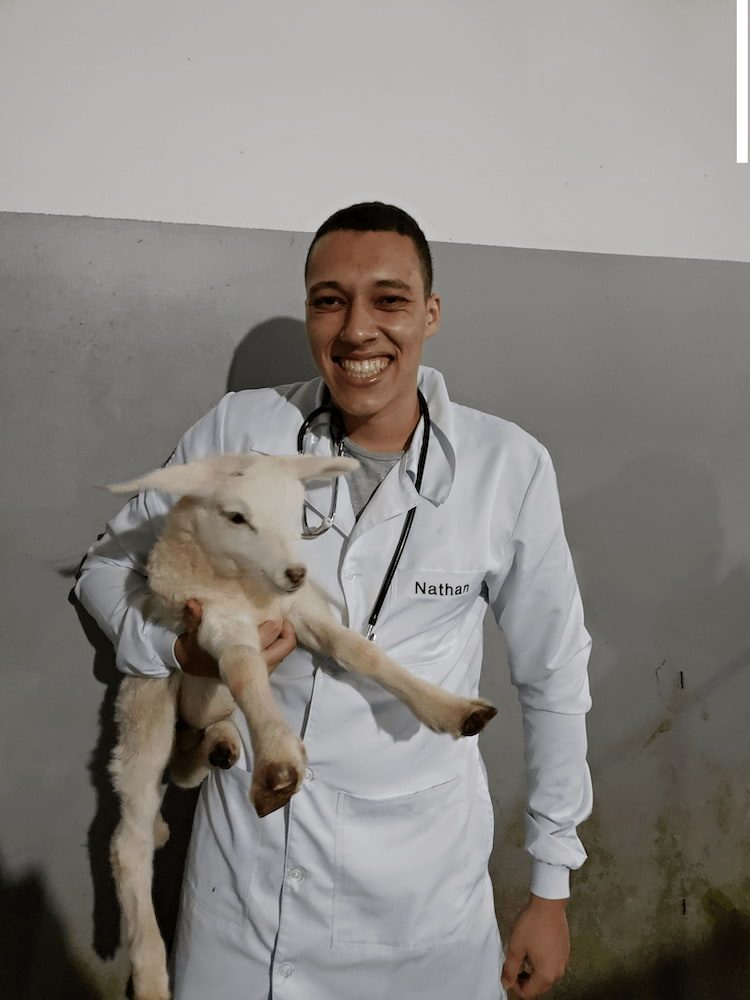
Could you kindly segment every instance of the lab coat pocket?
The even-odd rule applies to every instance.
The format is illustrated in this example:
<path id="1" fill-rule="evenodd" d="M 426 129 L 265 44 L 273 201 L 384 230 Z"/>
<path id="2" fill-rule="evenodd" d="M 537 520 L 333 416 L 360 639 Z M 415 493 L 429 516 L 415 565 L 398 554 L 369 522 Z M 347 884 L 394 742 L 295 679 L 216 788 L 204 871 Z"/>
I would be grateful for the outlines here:
<path id="1" fill-rule="evenodd" d="M 389 653 L 399 662 L 418 673 L 427 665 L 447 657 L 464 642 L 466 629 L 475 627 L 473 610 L 481 593 L 485 573 L 483 569 L 455 570 L 436 570 L 402 567 L 395 574 L 392 598 L 388 606 L 387 629 L 383 628 L 378 639 L 389 646 Z"/>
<path id="2" fill-rule="evenodd" d="M 236 766 L 228 771 L 212 771 L 206 779 L 195 813 L 185 876 L 185 901 L 219 921 L 235 926 L 242 925 L 246 917 L 246 909 L 262 825 L 248 799 L 252 775 Z"/>
<path id="3" fill-rule="evenodd" d="M 410 950 L 430 948 L 463 937 L 467 896 L 466 851 L 466 801 L 462 783 L 456 777 L 438 785 L 403 795 L 378 799 L 362 798 L 341 791 L 338 796 L 336 830 L 332 946 L 377 950 Z"/>

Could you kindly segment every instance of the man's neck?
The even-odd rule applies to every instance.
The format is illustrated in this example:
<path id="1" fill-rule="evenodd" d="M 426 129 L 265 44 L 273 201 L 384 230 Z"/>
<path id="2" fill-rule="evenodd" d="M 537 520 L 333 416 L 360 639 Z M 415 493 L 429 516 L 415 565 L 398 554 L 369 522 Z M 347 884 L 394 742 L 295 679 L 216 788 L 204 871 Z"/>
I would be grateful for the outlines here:
<path id="1" fill-rule="evenodd" d="M 420 418 L 419 402 L 415 396 L 413 407 L 399 409 L 397 413 L 383 413 L 368 417 L 360 417 L 344 413 L 342 414 L 347 435 L 353 442 L 372 452 L 396 452 L 406 450 Z"/>

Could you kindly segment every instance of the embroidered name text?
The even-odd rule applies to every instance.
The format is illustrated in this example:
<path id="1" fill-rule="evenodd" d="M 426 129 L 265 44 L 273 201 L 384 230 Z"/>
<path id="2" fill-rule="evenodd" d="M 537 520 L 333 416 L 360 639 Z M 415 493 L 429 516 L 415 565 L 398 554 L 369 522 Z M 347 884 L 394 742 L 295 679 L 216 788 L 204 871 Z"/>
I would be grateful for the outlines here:
<path id="1" fill-rule="evenodd" d="M 470 588 L 468 583 L 452 585 L 447 583 L 433 584 L 428 584 L 425 582 L 415 581 L 415 595 L 442 596 L 455 596 L 468 593 Z"/>

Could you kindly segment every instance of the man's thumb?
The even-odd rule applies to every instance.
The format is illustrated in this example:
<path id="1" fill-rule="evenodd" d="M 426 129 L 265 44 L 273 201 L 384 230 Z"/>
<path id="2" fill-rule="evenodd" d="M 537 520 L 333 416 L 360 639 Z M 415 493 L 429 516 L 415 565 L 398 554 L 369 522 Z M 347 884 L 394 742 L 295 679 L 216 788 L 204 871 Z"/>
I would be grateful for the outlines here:
<path id="1" fill-rule="evenodd" d="M 509 949 L 504 963 L 501 976 L 502 985 L 507 989 L 515 985 L 518 977 L 524 955 Z"/>
<path id="2" fill-rule="evenodd" d="M 201 623 L 202 615 L 202 606 L 198 600 L 190 598 L 186 601 L 184 609 L 184 618 L 187 628 L 192 631 L 196 630 Z"/>

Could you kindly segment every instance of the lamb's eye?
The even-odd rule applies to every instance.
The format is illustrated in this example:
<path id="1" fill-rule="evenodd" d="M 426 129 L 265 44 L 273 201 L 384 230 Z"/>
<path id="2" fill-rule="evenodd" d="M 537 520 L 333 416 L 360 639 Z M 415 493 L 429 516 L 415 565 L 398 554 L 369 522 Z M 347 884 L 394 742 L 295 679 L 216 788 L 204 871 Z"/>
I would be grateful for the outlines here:
<path id="1" fill-rule="evenodd" d="M 239 512 L 223 511 L 223 515 L 232 523 L 238 525 L 246 525 L 252 532 L 257 533 L 257 530 L 251 522 L 247 520 L 245 516 Z"/>

